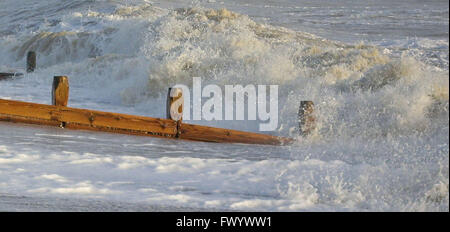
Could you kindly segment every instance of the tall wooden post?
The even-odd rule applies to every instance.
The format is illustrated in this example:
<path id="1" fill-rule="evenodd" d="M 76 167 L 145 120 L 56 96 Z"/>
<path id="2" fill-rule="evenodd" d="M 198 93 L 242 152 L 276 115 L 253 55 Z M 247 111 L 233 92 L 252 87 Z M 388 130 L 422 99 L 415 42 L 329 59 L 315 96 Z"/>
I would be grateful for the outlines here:
<path id="1" fill-rule="evenodd" d="M 169 88 L 167 102 L 167 118 L 170 119 L 177 121 L 181 121 L 182 120 L 183 110 L 183 106 L 184 100 L 181 88 Z"/>
<path id="2" fill-rule="evenodd" d="M 64 76 L 55 76 L 53 81 L 52 92 L 52 104 L 56 106 L 62 106 L 66 107 L 68 103 L 69 93 L 69 86 L 68 77 Z"/>
<path id="3" fill-rule="evenodd" d="M 181 125 L 183 113 L 184 98 L 183 96 L 182 89 L 180 88 L 169 88 L 168 93 L 167 103 L 166 110 L 166 117 L 177 122 L 177 131 L 176 135 L 177 139 L 180 135 L 181 131 Z"/>
<path id="4" fill-rule="evenodd" d="M 314 113 L 314 103 L 311 101 L 301 101 L 298 115 L 299 117 L 299 131 L 300 135 L 305 137 L 311 134 L 312 132 L 316 127 L 316 119 Z"/>
<path id="5" fill-rule="evenodd" d="M 36 53 L 33 51 L 29 51 L 27 55 L 27 72 L 29 73 L 34 71 L 36 67 Z"/>

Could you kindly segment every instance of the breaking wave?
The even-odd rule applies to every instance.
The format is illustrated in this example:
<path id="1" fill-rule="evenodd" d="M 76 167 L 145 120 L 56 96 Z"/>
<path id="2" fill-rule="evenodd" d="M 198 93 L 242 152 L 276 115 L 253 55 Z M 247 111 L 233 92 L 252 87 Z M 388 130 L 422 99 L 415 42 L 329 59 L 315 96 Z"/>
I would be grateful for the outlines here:
<path id="1" fill-rule="evenodd" d="M 2 40 L 2 51 L 16 60 L 4 58 L 3 63 L 14 63 L 18 66 L 23 63 L 26 51 L 33 50 L 38 52 L 38 65 L 43 69 L 58 71 L 81 81 L 96 79 L 106 89 L 111 85 L 110 91 L 117 91 L 113 94 L 123 105 L 136 105 L 165 95 L 167 87 L 176 84 L 192 85 L 192 77 L 201 76 L 205 84 L 280 84 L 281 120 L 280 133 L 291 133 L 296 123 L 295 117 L 299 101 L 305 99 L 316 101 L 319 117 L 317 136 L 378 136 L 424 130 L 448 122 L 448 70 L 427 65 L 407 55 L 393 57 L 383 48 L 361 44 L 350 45 L 328 40 L 306 33 L 258 23 L 246 16 L 224 9 L 217 10 L 198 7 L 171 10 L 163 9 L 146 4 L 135 6 L 121 6 L 110 12 L 82 11 L 64 15 L 63 20 L 32 33 L 18 33 L 17 37 L 9 35 Z M 116 84 L 120 81 L 120 89 Z"/>
<path id="2" fill-rule="evenodd" d="M 408 189 L 393 189 L 389 187 L 406 183 L 416 187 L 415 181 L 422 173 L 418 170 L 409 171 L 427 161 L 431 173 L 440 172 L 438 180 L 424 178 L 428 181 L 419 192 L 404 201 L 410 202 L 419 201 L 400 207 L 404 210 L 428 210 L 432 202 L 448 210 L 448 163 L 449 81 L 448 61 L 436 62 L 443 65 L 435 66 L 418 58 L 409 52 L 387 47 L 345 43 L 329 40 L 312 34 L 257 22 L 248 16 L 224 9 L 211 9 L 200 7 L 165 9 L 146 3 L 125 6 L 115 1 L 96 1 L 98 7 L 90 8 L 90 1 L 51 2 L 43 6 L 39 0 L 40 11 L 46 16 L 44 21 L 36 15 L 25 17 L 33 8 L 0 15 L 0 20 L 8 23 L 0 25 L 0 70 L 24 66 L 26 53 L 30 50 L 38 51 L 37 70 L 32 74 L 34 82 L 60 74 L 70 76 L 72 85 L 86 95 L 71 95 L 71 101 L 84 106 L 93 102 L 112 106 L 133 108 L 134 112 L 163 118 L 163 104 L 169 86 L 180 84 L 192 85 L 192 77 L 202 77 L 203 85 L 212 84 L 222 85 L 273 84 L 279 85 L 280 128 L 274 134 L 296 136 L 298 107 L 301 100 L 311 100 L 315 102 L 318 123 L 315 134 L 290 154 L 294 160 L 306 160 L 306 166 L 302 164 L 283 170 L 276 181 L 278 197 L 294 202 L 286 210 L 298 210 L 324 201 L 351 205 L 363 210 L 369 199 L 389 195 L 408 196 Z M 197 123 L 247 130 L 257 130 L 257 122 L 202 122 Z M 321 166 L 307 160 L 344 160 L 330 163 L 332 170 L 324 173 Z M 394 162 L 399 173 L 380 173 L 389 162 Z M 369 165 L 380 160 L 365 160 L 366 156 L 378 156 L 387 163 Z M 395 198 L 386 203 L 396 209 Z M 308 171 L 309 165 L 320 168 Z M 415 164 L 401 166 L 409 161 Z M 378 184 L 387 188 L 378 189 Z M 347 164 L 357 164 L 356 168 Z"/>

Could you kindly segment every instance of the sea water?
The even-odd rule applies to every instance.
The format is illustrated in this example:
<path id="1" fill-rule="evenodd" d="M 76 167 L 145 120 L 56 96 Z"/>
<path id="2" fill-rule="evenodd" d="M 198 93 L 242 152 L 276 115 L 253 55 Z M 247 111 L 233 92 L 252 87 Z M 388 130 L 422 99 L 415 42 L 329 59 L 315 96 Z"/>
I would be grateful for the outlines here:
<path id="1" fill-rule="evenodd" d="M 202 84 L 231 85 L 279 85 L 279 127 L 270 134 L 298 138 L 294 145 L 278 147 L 255 145 L 201 143 L 57 129 L 37 126 L 16 125 L 0 122 L 0 210 L 74 211 L 131 210 L 231 210 L 284 211 L 449 211 L 449 106 L 448 39 L 449 1 L 307 1 L 282 0 L 194 1 L 113 1 L 33 1 L 1 0 L 0 7 L 0 71 L 24 71 L 26 53 L 30 50 L 37 51 L 37 70 L 23 78 L 0 82 L 0 98 L 50 104 L 50 91 L 53 75 L 65 75 L 70 77 L 70 106 L 75 107 L 157 117 L 165 117 L 165 101 L 168 87 L 177 84 L 192 85 L 192 77 L 202 77 Z M 317 128 L 309 138 L 299 138 L 297 112 L 301 100 L 313 100 L 316 106 Z M 257 132 L 259 121 L 203 121 L 190 121 L 190 123 Z"/>

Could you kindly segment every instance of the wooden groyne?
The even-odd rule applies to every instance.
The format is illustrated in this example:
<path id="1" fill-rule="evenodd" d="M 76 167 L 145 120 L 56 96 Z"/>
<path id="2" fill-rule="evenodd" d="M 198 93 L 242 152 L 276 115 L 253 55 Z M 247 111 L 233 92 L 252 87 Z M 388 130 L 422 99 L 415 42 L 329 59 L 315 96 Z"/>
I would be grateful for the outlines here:
<path id="1" fill-rule="evenodd" d="M 294 139 L 257 133 L 183 123 L 182 120 L 184 100 L 182 90 L 177 88 L 169 88 L 166 106 L 167 110 L 165 119 L 106 112 L 68 107 L 69 95 L 69 81 L 67 76 L 55 76 L 52 87 L 52 105 L 41 104 L 0 99 L 0 121 L 45 125 L 71 129 L 77 129 L 137 135 L 169 138 L 208 142 L 282 145 L 292 143 Z M 299 121 L 299 134 L 304 137 L 310 135 L 315 128 L 314 105 L 312 101 L 301 101 L 298 115 Z M 27 54 L 26 70 L 28 74 L 36 69 L 36 53 L 30 50 Z M 23 73 L 13 72 L 15 73 L 0 73 L 0 80 L 6 80 L 23 76 Z"/>
<path id="2" fill-rule="evenodd" d="M 52 88 L 52 105 L 41 104 L 9 100 L 0 99 L 0 121 L 45 125 L 71 129 L 77 129 L 147 136 L 208 142 L 280 145 L 292 143 L 295 139 L 264 134 L 219 128 L 184 123 L 182 122 L 183 104 L 183 95 L 181 89 L 173 88 L 169 89 L 167 104 L 167 119 L 156 118 L 123 114 L 84 109 L 71 108 L 67 106 L 69 97 L 69 85 L 68 78 L 64 76 L 55 76 Z M 300 124 L 303 137 L 308 134 L 313 126 L 308 123 L 314 123 L 312 112 L 313 108 L 309 107 L 308 110 L 299 111 L 300 118 L 307 118 L 308 120 Z"/>

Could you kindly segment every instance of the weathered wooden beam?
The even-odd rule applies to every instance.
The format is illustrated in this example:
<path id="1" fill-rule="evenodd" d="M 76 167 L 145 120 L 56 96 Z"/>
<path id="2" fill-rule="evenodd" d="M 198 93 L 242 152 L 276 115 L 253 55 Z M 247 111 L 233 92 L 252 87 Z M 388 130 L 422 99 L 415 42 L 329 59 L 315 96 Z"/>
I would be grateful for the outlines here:
<path id="1" fill-rule="evenodd" d="M 316 119 L 314 113 L 314 103 L 311 101 L 301 101 L 299 109 L 298 117 L 299 121 L 299 132 L 301 136 L 305 137 L 309 135 L 315 130 L 316 126 Z"/>
<path id="2" fill-rule="evenodd" d="M 182 90 L 181 88 L 169 88 L 167 102 L 167 118 L 177 121 L 177 137 L 183 139 L 197 141 L 225 143 L 235 143 L 258 144 L 280 145 L 292 142 L 292 140 L 290 139 L 263 134 L 233 130 L 218 128 L 196 125 L 182 123 L 183 107 L 184 100 Z"/>
<path id="3" fill-rule="evenodd" d="M 165 137 L 175 137 L 177 130 L 177 125 L 175 121 L 171 120 L 121 114 L 74 108 L 41 104 L 23 102 L 10 100 L 4 100 L 0 99 L 0 120 L 12 122 L 61 126 L 72 129 L 83 129 L 97 131 L 113 132 L 137 135 L 141 135 Z"/>
<path id="4" fill-rule="evenodd" d="M 187 124 L 183 123 L 179 129 L 179 138 L 188 140 L 209 142 L 226 143 L 235 143 L 254 144 L 277 145 L 284 145 L 292 143 L 294 140 L 290 138 L 281 137 L 263 134 L 226 129 L 197 125 Z"/>
<path id="5" fill-rule="evenodd" d="M 52 90 L 52 104 L 56 106 L 67 106 L 69 97 L 69 85 L 68 78 L 65 76 L 55 76 L 53 81 Z"/>
<path id="6" fill-rule="evenodd" d="M 70 129 L 78 129 L 138 135 L 175 138 L 178 136 L 181 139 L 196 141 L 224 143 L 237 143 L 256 144 L 279 145 L 287 144 L 293 142 L 293 139 L 255 133 L 189 124 L 184 124 L 178 125 L 176 121 L 169 119 L 163 119 L 138 116 L 81 109 L 50 105 L 23 102 L 19 101 L 7 100 L 0 99 L 0 121 L 45 125 L 62 127 Z"/>

